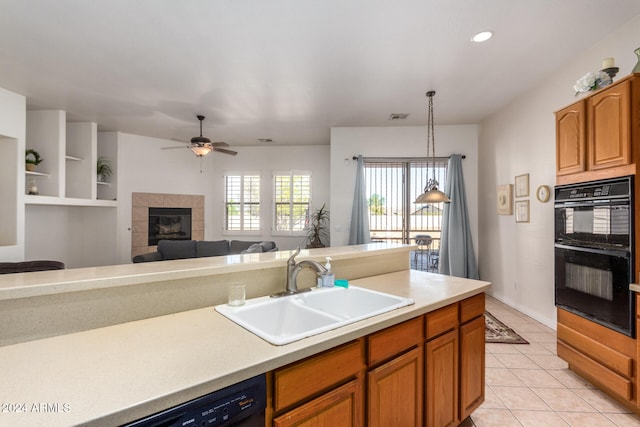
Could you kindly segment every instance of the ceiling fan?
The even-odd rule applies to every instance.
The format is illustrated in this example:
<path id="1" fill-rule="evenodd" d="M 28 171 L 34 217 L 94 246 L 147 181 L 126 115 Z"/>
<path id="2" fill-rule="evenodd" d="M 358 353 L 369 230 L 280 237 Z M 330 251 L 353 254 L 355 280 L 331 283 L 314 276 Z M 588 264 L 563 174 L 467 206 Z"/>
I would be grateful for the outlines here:
<path id="1" fill-rule="evenodd" d="M 202 157 L 208 155 L 211 151 L 215 151 L 235 156 L 238 152 L 220 147 L 230 147 L 226 142 L 212 142 L 209 138 L 202 136 L 202 123 L 206 116 L 198 115 L 197 117 L 200 122 L 200 135 L 190 139 L 190 146 L 162 147 L 165 149 L 188 148 L 198 157 Z M 173 138 L 172 140 L 185 143 L 188 142 Z"/>

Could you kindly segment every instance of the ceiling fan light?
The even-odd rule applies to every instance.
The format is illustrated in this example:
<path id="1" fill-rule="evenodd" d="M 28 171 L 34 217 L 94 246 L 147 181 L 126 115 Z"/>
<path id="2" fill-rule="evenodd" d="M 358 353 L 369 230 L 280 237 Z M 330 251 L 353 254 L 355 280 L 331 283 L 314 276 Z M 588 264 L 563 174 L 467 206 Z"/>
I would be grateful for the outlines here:
<path id="1" fill-rule="evenodd" d="M 190 148 L 191 150 L 196 156 L 201 157 L 205 156 L 211 152 L 213 150 L 209 147 L 205 146 L 194 146 Z"/>

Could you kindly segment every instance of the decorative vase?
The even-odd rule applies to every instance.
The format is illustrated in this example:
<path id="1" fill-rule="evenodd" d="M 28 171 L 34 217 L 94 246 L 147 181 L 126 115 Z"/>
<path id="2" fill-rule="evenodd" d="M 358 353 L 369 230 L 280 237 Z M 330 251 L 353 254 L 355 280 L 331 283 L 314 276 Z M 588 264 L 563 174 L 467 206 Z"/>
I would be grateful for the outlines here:
<path id="1" fill-rule="evenodd" d="M 632 71 L 632 73 L 640 73 L 640 47 L 634 51 L 638 58 L 638 62 Z"/>

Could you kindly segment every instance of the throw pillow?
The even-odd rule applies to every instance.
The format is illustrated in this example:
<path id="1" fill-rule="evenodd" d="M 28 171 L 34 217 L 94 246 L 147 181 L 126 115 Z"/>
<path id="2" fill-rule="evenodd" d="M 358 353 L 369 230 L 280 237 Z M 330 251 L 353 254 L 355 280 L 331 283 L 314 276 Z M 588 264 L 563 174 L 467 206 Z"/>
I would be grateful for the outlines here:
<path id="1" fill-rule="evenodd" d="M 245 250 L 241 251 L 241 253 L 262 253 L 263 251 L 263 247 L 260 245 L 262 244 L 252 244 Z"/>

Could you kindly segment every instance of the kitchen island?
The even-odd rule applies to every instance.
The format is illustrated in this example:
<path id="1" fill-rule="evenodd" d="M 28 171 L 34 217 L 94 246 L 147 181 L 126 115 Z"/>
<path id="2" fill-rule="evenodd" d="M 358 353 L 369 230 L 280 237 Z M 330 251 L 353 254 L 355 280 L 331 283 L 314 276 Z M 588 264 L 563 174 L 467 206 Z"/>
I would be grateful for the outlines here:
<path id="1" fill-rule="evenodd" d="M 407 267 L 399 271 L 374 275 L 349 281 L 353 285 L 414 299 L 415 304 L 283 346 L 271 345 L 225 318 L 209 306 L 14 344 L 0 347 L 0 365 L 4 370 L 0 384 L 0 402 L 4 405 L 0 414 L 0 425 L 116 425 L 134 420 L 206 394 L 262 373 L 271 372 L 279 368 L 446 307 L 485 292 L 490 283 L 408 270 L 408 249 L 403 247 Z"/>

